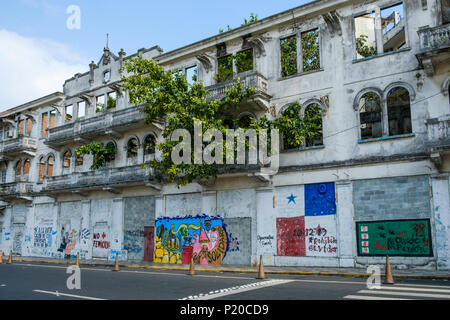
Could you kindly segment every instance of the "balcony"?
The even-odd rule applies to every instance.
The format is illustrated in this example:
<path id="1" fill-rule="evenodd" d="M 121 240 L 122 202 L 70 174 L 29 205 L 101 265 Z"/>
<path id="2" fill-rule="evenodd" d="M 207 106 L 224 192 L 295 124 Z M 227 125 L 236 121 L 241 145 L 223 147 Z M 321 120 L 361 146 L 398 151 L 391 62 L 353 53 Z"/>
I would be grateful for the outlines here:
<path id="1" fill-rule="evenodd" d="M 134 165 L 136 166 L 131 166 L 115 168 L 108 168 L 85 172 L 73 173 L 66 175 L 45 178 L 43 182 L 42 191 L 45 194 L 68 193 L 77 193 L 84 194 L 90 191 L 101 190 L 117 193 L 121 192 L 120 187 L 126 187 L 144 185 L 157 188 L 157 186 L 151 184 L 152 172 L 150 168 L 146 168 L 142 169 L 140 165 Z"/>
<path id="2" fill-rule="evenodd" d="M 239 74 L 233 80 L 224 82 L 214 85 L 205 88 L 209 91 L 208 100 L 221 99 L 225 97 L 226 91 L 232 87 L 236 82 L 236 78 L 239 77 L 244 88 L 253 87 L 255 88 L 255 93 L 247 102 L 258 110 L 265 110 L 269 105 L 270 97 L 268 93 L 268 80 L 259 73 L 255 71 L 251 71 Z"/>
<path id="3" fill-rule="evenodd" d="M 450 151 L 450 114 L 437 118 L 427 120 L 428 141 L 428 145 L 432 152 Z"/>
<path id="4" fill-rule="evenodd" d="M 429 27 L 425 27 L 421 28 L 417 31 L 419 36 L 420 44 L 419 53 L 415 55 L 424 69 L 427 75 L 432 76 L 437 65 L 448 59 L 450 51 L 450 24 L 443 25 L 431 28 Z"/>
<path id="5" fill-rule="evenodd" d="M 31 201 L 31 197 L 34 193 L 34 184 L 27 182 L 13 182 L 11 183 L 0 184 L 0 200 L 8 202 L 14 199 L 21 199 Z"/>
<path id="6" fill-rule="evenodd" d="M 72 122 L 56 127 L 49 129 L 48 136 L 45 143 L 50 146 L 57 148 L 67 144 L 79 142 L 83 143 L 96 138 L 104 136 L 110 136 L 116 139 L 121 138 L 124 132 L 135 128 L 146 126 L 145 122 L 146 114 L 142 112 L 142 105 L 105 113 L 96 116 Z M 160 129 L 159 121 L 155 121 L 154 125 Z"/>
<path id="7" fill-rule="evenodd" d="M 8 156 L 14 157 L 19 156 L 29 156 L 34 157 L 37 149 L 36 139 L 31 137 L 25 136 L 21 136 L 15 139 L 5 140 L 0 143 L 0 158 L 8 158 Z"/>

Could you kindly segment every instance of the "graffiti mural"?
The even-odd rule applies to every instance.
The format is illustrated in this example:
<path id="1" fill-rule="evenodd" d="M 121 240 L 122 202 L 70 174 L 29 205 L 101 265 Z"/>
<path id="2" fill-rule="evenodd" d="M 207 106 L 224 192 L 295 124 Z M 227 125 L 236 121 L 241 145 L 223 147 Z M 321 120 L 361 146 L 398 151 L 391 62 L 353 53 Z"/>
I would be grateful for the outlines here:
<path id="1" fill-rule="evenodd" d="M 57 251 L 62 253 L 65 259 L 69 259 L 77 255 L 76 254 L 71 252 L 79 241 L 79 236 L 81 221 L 76 219 L 68 219 L 61 223 L 60 236 L 60 243 L 59 247 Z"/>
<path id="2" fill-rule="evenodd" d="M 320 256 L 324 257 L 337 256 L 337 248 L 336 211 L 336 204 L 334 183 L 320 183 L 318 184 L 310 184 L 304 185 L 304 193 L 302 198 L 298 186 L 288 187 L 282 187 L 278 193 L 281 197 L 278 212 L 278 217 L 276 221 L 277 235 L 277 255 L 282 256 Z M 294 212 L 297 216 L 291 216 Z"/>
<path id="3" fill-rule="evenodd" d="M 228 249 L 228 240 L 222 218 L 214 217 L 204 215 L 194 217 L 190 216 L 181 218 L 159 218 L 156 222 L 155 227 L 156 231 L 155 244 L 154 262 L 160 263 L 183 264 L 189 264 L 192 257 L 195 263 L 205 265 L 207 264 L 220 265 Z"/>
<path id="4" fill-rule="evenodd" d="M 422 219 L 418 220 L 401 220 L 375 221 L 357 222 L 356 227 L 358 246 L 358 256 L 383 256 L 387 255 L 394 256 L 433 256 L 430 223 L 429 219 Z"/>

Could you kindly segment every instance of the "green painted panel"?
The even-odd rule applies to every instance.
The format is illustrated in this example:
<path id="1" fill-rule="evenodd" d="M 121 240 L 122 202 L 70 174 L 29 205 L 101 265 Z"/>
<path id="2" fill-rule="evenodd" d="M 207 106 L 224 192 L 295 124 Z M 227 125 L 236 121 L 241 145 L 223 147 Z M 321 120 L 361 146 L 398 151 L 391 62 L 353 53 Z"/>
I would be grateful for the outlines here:
<path id="1" fill-rule="evenodd" d="M 400 220 L 378 221 L 370 221 L 356 222 L 356 226 L 358 254 L 360 256 L 433 256 L 430 226 L 430 219 L 417 219 L 415 220 Z"/>

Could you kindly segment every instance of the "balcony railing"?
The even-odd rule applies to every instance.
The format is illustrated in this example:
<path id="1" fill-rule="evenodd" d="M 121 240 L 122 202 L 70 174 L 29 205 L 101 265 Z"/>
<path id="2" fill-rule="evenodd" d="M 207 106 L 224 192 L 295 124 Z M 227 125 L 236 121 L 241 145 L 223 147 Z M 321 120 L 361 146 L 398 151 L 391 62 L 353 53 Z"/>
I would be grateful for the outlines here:
<path id="1" fill-rule="evenodd" d="M 428 144 L 429 147 L 436 151 L 450 150 L 450 114 L 437 118 L 427 120 Z"/>
<path id="2" fill-rule="evenodd" d="M 418 30 L 418 33 L 420 41 L 420 51 L 422 52 L 438 50 L 448 48 L 450 48 L 450 23 L 445 25 L 437 26 L 438 27 L 429 28 L 429 27 Z"/>
<path id="3" fill-rule="evenodd" d="M 29 196 L 33 194 L 34 192 L 34 185 L 33 183 L 25 182 L 14 182 L 10 183 L 0 184 L 0 198 L 7 199 L 15 198 L 25 196 Z"/>
<path id="4" fill-rule="evenodd" d="M 69 123 L 49 129 L 48 136 L 46 143 L 50 145 L 60 145 L 72 142 L 79 138 L 88 138 L 97 137 L 103 135 L 107 135 L 110 130 L 114 130 L 121 131 L 121 128 L 127 127 L 132 124 L 141 123 L 143 124 L 146 117 L 145 113 L 141 112 L 143 106 L 136 106 L 111 112 L 104 113 L 97 116 Z"/>
<path id="5" fill-rule="evenodd" d="M 255 97 L 259 97 L 263 99 L 268 101 L 269 97 L 268 92 L 268 82 L 266 78 L 256 71 L 251 71 L 236 75 L 238 76 L 235 78 L 235 79 L 210 86 L 206 87 L 209 92 L 208 99 L 221 99 L 225 97 L 226 91 L 236 84 L 236 79 L 239 76 L 241 83 L 244 88 L 253 87 L 255 88 Z"/>
<path id="6" fill-rule="evenodd" d="M 70 174 L 45 178 L 43 184 L 42 192 L 69 192 L 79 190 L 87 191 L 92 190 L 101 190 L 107 188 L 111 188 L 125 186 L 140 185 L 144 185 L 149 182 L 152 177 L 152 172 L 150 168 L 143 168 L 139 165 L 131 166 L 115 168 L 108 168 L 85 172 L 75 172 Z"/>
<path id="7" fill-rule="evenodd" d="M 25 136 L 21 136 L 15 139 L 5 140 L 0 143 L 0 155 L 13 155 L 24 154 L 33 156 L 37 149 L 36 139 L 31 137 Z"/>

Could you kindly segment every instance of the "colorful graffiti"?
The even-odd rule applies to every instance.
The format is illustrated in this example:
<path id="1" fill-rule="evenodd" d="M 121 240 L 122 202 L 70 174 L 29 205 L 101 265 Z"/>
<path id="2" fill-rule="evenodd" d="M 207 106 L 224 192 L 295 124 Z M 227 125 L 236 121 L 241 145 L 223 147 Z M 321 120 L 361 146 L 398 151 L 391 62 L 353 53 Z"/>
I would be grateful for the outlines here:
<path id="1" fill-rule="evenodd" d="M 61 241 L 60 246 L 57 251 L 63 253 L 66 259 L 70 259 L 72 250 L 75 246 L 77 243 L 79 237 L 79 233 L 76 228 L 75 223 L 69 219 L 62 224 L 61 229 L 60 236 Z M 76 225 L 80 225 L 80 223 L 79 223 Z"/>
<path id="2" fill-rule="evenodd" d="M 155 245 L 154 262 L 160 263 L 181 264 L 189 264 L 192 257 L 195 263 L 205 265 L 207 264 L 220 265 L 228 249 L 228 239 L 223 222 L 222 218 L 203 215 L 203 216 L 176 218 L 159 218 L 156 222 L 155 226 L 156 230 Z"/>
<path id="3" fill-rule="evenodd" d="M 421 219 L 419 220 L 400 220 L 378 221 L 357 222 L 356 226 L 358 245 L 358 255 L 363 256 L 383 256 L 387 255 L 394 256 L 433 256 L 430 224 L 429 219 Z"/>
<path id="4" fill-rule="evenodd" d="M 304 197 L 299 196 L 295 198 L 294 193 L 290 193 L 289 189 L 284 188 L 281 192 L 285 194 L 290 194 L 280 206 L 279 212 L 279 216 L 276 220 L 277 238 L 277 255 L 282 256 L 333 256 L 337 255 L 336 208 L 335 192 L 334 183 L 320 183 L 318 184 L 310 184 L 304 185 Z M 296 210 L 297 216 L 292 216 L 293 210 Z M 298 192 L 297 188 L 292 190 Z"/>

